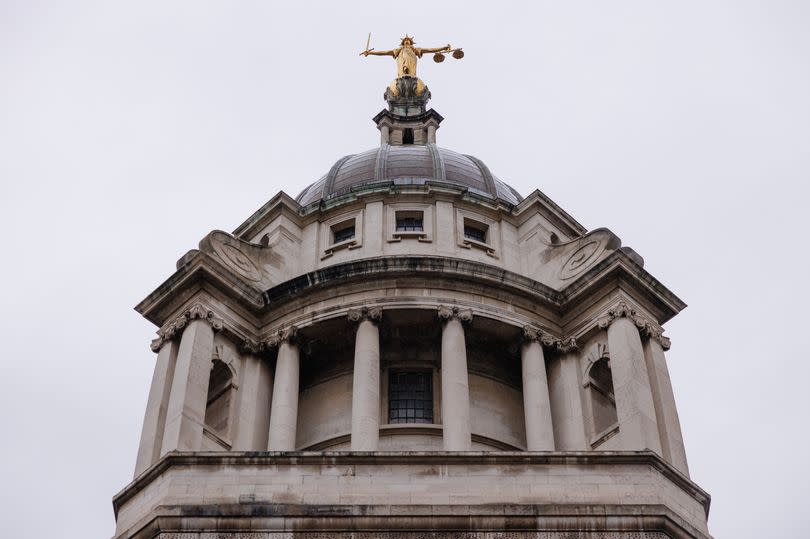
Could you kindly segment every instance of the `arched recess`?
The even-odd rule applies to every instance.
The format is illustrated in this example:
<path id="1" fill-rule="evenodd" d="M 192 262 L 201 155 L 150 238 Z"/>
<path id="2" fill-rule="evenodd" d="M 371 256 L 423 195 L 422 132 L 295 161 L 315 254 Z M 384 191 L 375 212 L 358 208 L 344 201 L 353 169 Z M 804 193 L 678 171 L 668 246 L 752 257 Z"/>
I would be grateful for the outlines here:
<path id="1" fill-rule="evenodd" d="M 590 443 L 591 447 L 595 449 L 618 431 L 618 419 L 614 392 L 614 388 L 609 353 L 606 345 L 599 343 L 593 347 L 588 359 L 589 364 L 586 371 L 583 384 L 586 394 L 586 401 L 588 406 Z"/>
<path id="2" fill-rule="evenodd" d="M 204 421 L 207 431 L 226 442 L 230 438 L 232 427 L 232 411 L 235 405 L 235 374 L 231 367 L 220 359 L 216 358 L 212 360 L 212 367 L 210 372 Z"/>

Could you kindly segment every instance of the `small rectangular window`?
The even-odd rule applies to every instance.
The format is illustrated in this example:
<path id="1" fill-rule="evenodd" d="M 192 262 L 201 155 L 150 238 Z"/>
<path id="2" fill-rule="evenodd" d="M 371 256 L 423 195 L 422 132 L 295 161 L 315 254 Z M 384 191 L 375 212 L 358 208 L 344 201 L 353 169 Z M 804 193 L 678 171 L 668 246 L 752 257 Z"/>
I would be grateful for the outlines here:
<path id="1" fill-rule="evenodd" d="M 388 396 L 389 410 L 389 423 L 433 423 L 433 407 L 432 374 L 423 372 L 391 372 L 389 379 L 389 392 Z"/>
<path id="2" fill-rule="evenodd" d="M 355 221 L 352 219 L 332 226 L 333 245 L 335 244 L 350 240 L 355 238 Z"/>
<path id="3" fill-rule="evenodd" d="M 403 131 L 403 144 L 413 144 L 414 142 L 414 132 L 412 128 L 405 128 Z"/>
<path id="4" fill-rule="evenodd" d="M 395 232 L 424 232 L 423 219 L 423 212 L 419 211 L 399 211 L 395 213 L 396 223 Z"/>
<path id="5" fill-rule="evenodd" d="M 465 239 L 472 240 L 481 243 L 487 243 L 487 225 L 482 224 L 468 219 L 464 219 L 464 229 L 463 231 Z"/>

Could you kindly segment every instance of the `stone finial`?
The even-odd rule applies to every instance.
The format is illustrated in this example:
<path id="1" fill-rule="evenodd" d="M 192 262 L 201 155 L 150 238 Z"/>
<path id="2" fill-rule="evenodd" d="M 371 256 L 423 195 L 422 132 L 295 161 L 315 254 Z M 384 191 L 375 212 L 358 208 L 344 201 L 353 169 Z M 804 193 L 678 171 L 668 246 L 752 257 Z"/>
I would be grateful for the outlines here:
<path id="1" fill-rule="evenodd" d="M 600 329 L 607 329 L 616 319 L 624 317 L 627 318 L 635 324 L 642 336 L 648 337 L 658 342 L 664 350 L 668 350 L 671 346 L 671 342 L 669 338 L 663 335 L 663 328 L 656 323 L 638 314 L 635 309 L 621 299 L 615 306 L 611 308 L 603 315 L 596 320 Z"/>
<path id="2" fill-rule="evenodd" d="M 363 307 L 359 309 L 350 309 L 347 314 L 349 322 L 358 323 L 364 320 L 368 320 L 375 323 L 379 323 L 382 315 L 382 309 L 379 307 Z"/>
<path id="3" fill-rule="evenodd" d="M 292 343 L 297 341 L 298 330 L 297 326 L 291 325 L 289 326 L 280 328 L 271 335 L 264 343 L 265 347 L 270 348 L 281 346 L 280 345 L 284 342 Z"/>
<path id="4" fill-rule="evenodd" d="M 466 323 L 472 322 L 473 316 L 472 309 L 461 309 L 456 306 L 439 306 L 438 313 L 439 318 L 445 321 L 449 320 L 453 318 L 458 318 L 461 322 Z"/>
<path id="5" fill-rule="evenodd" d="M 553 335 L 545 330 L 527 325 L 523 327 L 523 337 L 524 341 L 529 342 L 535 341 L 540 342 L 543 346 L 561 353 L 566 353 L 577 349 L 578 345 L 576 339 L 572 337 L 564 339 Z"/>
<path id="6" fill-rule="evenodd" d="M 150 347 L 153 352 L 158 352 L 164 343 L 182 335 L 182 331 L 189 322 L 199 319 L 209 323 L 214 331 L 218 331 L 222 329 L 224 324 L 222 320 L 214 315 L 214 311 L 200 303 L 196 303 L 176 318 L 162 327 L 158 332 L 158 337 L 151 342 Z"/>

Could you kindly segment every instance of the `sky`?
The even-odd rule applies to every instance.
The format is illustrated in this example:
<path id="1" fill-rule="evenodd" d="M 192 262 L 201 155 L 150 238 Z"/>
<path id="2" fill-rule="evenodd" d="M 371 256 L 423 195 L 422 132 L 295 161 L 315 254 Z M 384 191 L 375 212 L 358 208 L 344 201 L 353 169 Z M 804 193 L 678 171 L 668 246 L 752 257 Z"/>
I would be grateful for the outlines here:
<path id="1" fill-rule="evenodd" d="M 422 46 L 460 45 L 467 54 L 462 61 L 420 62 L 419 73 L 433 92 L 432 106 L 446 118 L 437 136 L 439 145 L 483 158 L 493 173 L 525 195 L 538 188 L 590 229 L 607 226 L 646 259 L 646 268 L 690 306 L 665 326 L 673 344 L 668 360 L 693 480 L 712 495 L 709 529 L 717 538 L 803 537 L 809 525 L 810 358 L 802 340 L 808 333 L 810 113 L 810 2 L 782 0 L 453 2 L 423 3 L 343 2 L 0 0 L 0 221 L 6 246 L 0 267 L 0 324 L 4 336 L 0 364 L 3 433 L 0 448 L 0 512 L 4 537 L 112 537 L 114 525 L 111 497 L 131 481 L 155 355 L 148 349 L 155 330 L 132 307 L 173 273 L 176 261 L 212 229 L 232 230 L 281 189 L 293 196 L 324 174 L 339 157 L 375 147 L 379 136 L 370 118 L 383 108 L 382 92 L 395 74 L 392 59 L 358 57 L 372 31 L 372 48 L 392 48 L 406 32 Z"/>

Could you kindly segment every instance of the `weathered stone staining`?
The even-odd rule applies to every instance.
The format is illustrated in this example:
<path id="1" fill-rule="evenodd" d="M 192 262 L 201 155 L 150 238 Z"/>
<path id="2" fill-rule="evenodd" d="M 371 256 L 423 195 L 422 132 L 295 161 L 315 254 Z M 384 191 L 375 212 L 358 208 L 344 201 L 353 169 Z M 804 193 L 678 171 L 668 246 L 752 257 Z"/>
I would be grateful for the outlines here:
<path id="1" fill-rule="evenodd" d="M 381 134 L 380 147 L 339 159 L 329 172 L 294 199 L 281 191 L 230 234 L 215 230 L 178 261 L 176 272 L 136 307 L 159 328 L 151 347 L 157 355 L 132 483 L 114 497 L 118 538 L 418 538 L 707 538 L 708 495 L 690 480 L 679 421 L 665 356 L 670 344 L 661 327 L 686 305 L 643 268 L 643 260 L 606 228 L 589 232 L 538 190 L 524 198 L 495 176 L 481 160 L 436 146 L 436 133 L 443 117 L 425 107 L 430 94 L 402 91 L 400 97 L 388 92 L 389 108 L 374 117 Z"/>

